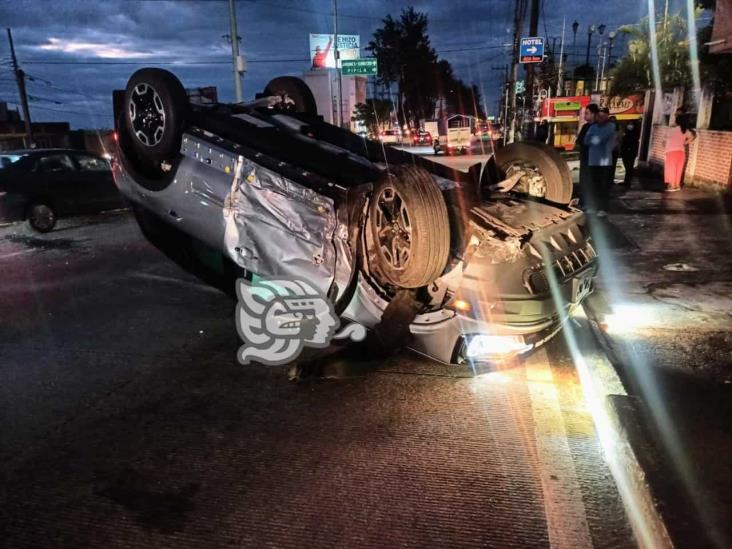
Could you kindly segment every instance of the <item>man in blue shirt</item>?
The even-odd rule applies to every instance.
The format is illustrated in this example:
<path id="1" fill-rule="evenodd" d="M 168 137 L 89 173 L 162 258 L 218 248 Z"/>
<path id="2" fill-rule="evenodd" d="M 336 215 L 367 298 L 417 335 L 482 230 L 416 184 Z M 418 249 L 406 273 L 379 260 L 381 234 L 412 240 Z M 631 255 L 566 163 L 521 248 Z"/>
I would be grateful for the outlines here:
<path id="1" fill-rule="evenodd" d="M 606 106 L 599 110 L 596 123 L 589 128 L 584 138 L 584 144 L 588 150 L 588 161 L 590 185 L 590 192 L 591 202 L 588 206 L 588 212 L 597 208 L 599 216 L 604 216 L 608 206 L 609 194 L 609 181 L 612 170 L 613 156 L 613 150 L 615 142 L 615 125 L 609 121 L 609 110 Z"/>
<path id="2" fill-rule="evenodd" d="M 597 114 L 599 113 L 599 108 L 597 104 L 592 103 L 587 106 L 583 113 L 584 123 L 580 129 L 575 141 L 575 150 L 579 151 L 580 168 L 579 169 L 579 184 L 580 198 L 582 205 L 586 208 L 592 201 L 590 187 L 588 156 L 588 148 L 584 144 L 584 140 L 586 133 L 589 129 L 596 121 Z"/>

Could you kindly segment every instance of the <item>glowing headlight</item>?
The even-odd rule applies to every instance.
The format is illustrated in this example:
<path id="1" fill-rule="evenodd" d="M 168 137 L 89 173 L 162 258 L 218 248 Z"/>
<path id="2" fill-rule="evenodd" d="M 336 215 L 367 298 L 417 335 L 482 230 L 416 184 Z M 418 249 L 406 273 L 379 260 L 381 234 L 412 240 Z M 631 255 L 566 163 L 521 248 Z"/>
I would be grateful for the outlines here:
<path id="1" fill-rule="evenodd" d="M 532 348 L 532 344 L 526 344 L 522 336 L 498 335 L 489 335 L 479 334 L 468 337 L 467 344 L 464 349 L 464 358 L 473 361 L 494 358 L 526 352 Z"/>

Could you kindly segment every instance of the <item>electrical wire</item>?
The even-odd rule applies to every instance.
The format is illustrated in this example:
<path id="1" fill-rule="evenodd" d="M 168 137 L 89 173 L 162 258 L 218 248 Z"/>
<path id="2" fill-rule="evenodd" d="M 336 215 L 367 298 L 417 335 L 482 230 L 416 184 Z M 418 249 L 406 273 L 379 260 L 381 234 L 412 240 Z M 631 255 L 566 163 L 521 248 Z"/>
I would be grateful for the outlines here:
<path id="1" fill-rule="evenodd" d="M 112 113 L 83 112 L 79 111 L 69 110 L 63 109 L 65 110 L 51 108 L 37 105 L 33 105 L 33 110 L 37 109 L 60 113 L 67 114 L 73 114 L 91 116 L 110 117 L 111 119 Z M 13 105 L 17 107 L 21 107 L 18 103 L 14 102 L 8 102 L 9 105 Z"/>

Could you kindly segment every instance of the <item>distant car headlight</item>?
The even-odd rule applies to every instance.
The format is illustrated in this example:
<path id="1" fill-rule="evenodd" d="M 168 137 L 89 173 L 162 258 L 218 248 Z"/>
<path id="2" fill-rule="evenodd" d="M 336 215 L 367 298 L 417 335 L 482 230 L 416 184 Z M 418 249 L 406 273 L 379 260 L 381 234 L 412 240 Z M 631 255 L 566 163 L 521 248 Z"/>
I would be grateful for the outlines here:
<path id="1" fill-rule="evenodd" d="M 534 345 L 525 343 L 523 336 L 499 335 L 476 334 L 466 336 L 462 354 L 465 360 L 474 362 L 495 359 L 526 352 L 530 350 Z"/>

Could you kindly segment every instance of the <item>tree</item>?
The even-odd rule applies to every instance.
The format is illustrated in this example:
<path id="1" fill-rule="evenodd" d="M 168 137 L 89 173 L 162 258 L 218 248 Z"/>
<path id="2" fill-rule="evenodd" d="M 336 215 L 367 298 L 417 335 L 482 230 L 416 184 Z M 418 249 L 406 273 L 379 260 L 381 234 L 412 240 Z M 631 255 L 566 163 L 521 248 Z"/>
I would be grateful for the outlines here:
<path id="1" fill-rule="evenodd" d="M 430 43 L 428 32 L 428 18 L 426 14 L 415 11 L 413 6 L 402 10 L 398 20 L 393 19 L 390 14 L 382 20 L 383 26 L 375 31 L 374 36 L 366 48 L 377 58 L 379 70 L 378 78 L 381 83 L 386 85 L 397 84 L 397 112 L 401 123 L 414 122 L 431 114 L 434 109 L 435 99 L 433 73 L 438 58 Z"/>
<path id="2" fill-rule="evenodd" d="M 629 35 L 628 54 L 621 59 L 610 73 L 612 94 L 621 95 L 645 90 L 654 87 L 649 19 L 645 16 L 639 24 L 621 27 L 619 31 Z M 662 89 L 668 89 L 689 85 L 691 81 L 688 34 L 688 29 L 685 17 L 679 14 L 659 19 L 655 22 L 657 55 Z"/>
<path id="3" fill-rule="evenodd" d="M 390 122 L 392 104 L 389 100 L 370 99 L 365 103 L 356 104 L 353 115 L 354 119 L 362 123 L 372 134 L 376 134 L 382 128 Z"/>
<path id="4" fill-rule="evenodd" d="M 421 119 L 432 118 L 438 100 L 441 115 L 445 116 L 449 113 L 467 114 L 484 117 L 480 94 L 476 86 L 469 86 L 456 77 L 449 62 L 438 58 L 430 43 L 428 32 L 428 18 L 426 14 L 415 11 L 413 6 L 403 10 L 397 20 L 389 15 L 382 20 L 383 26 L 376 30 L 367 48 L 377 58 L 379 70 L 378 81 L 386 86 L 397 84 L 397 114 L 400 124 L 407 123 L 414 125 Z"/>

